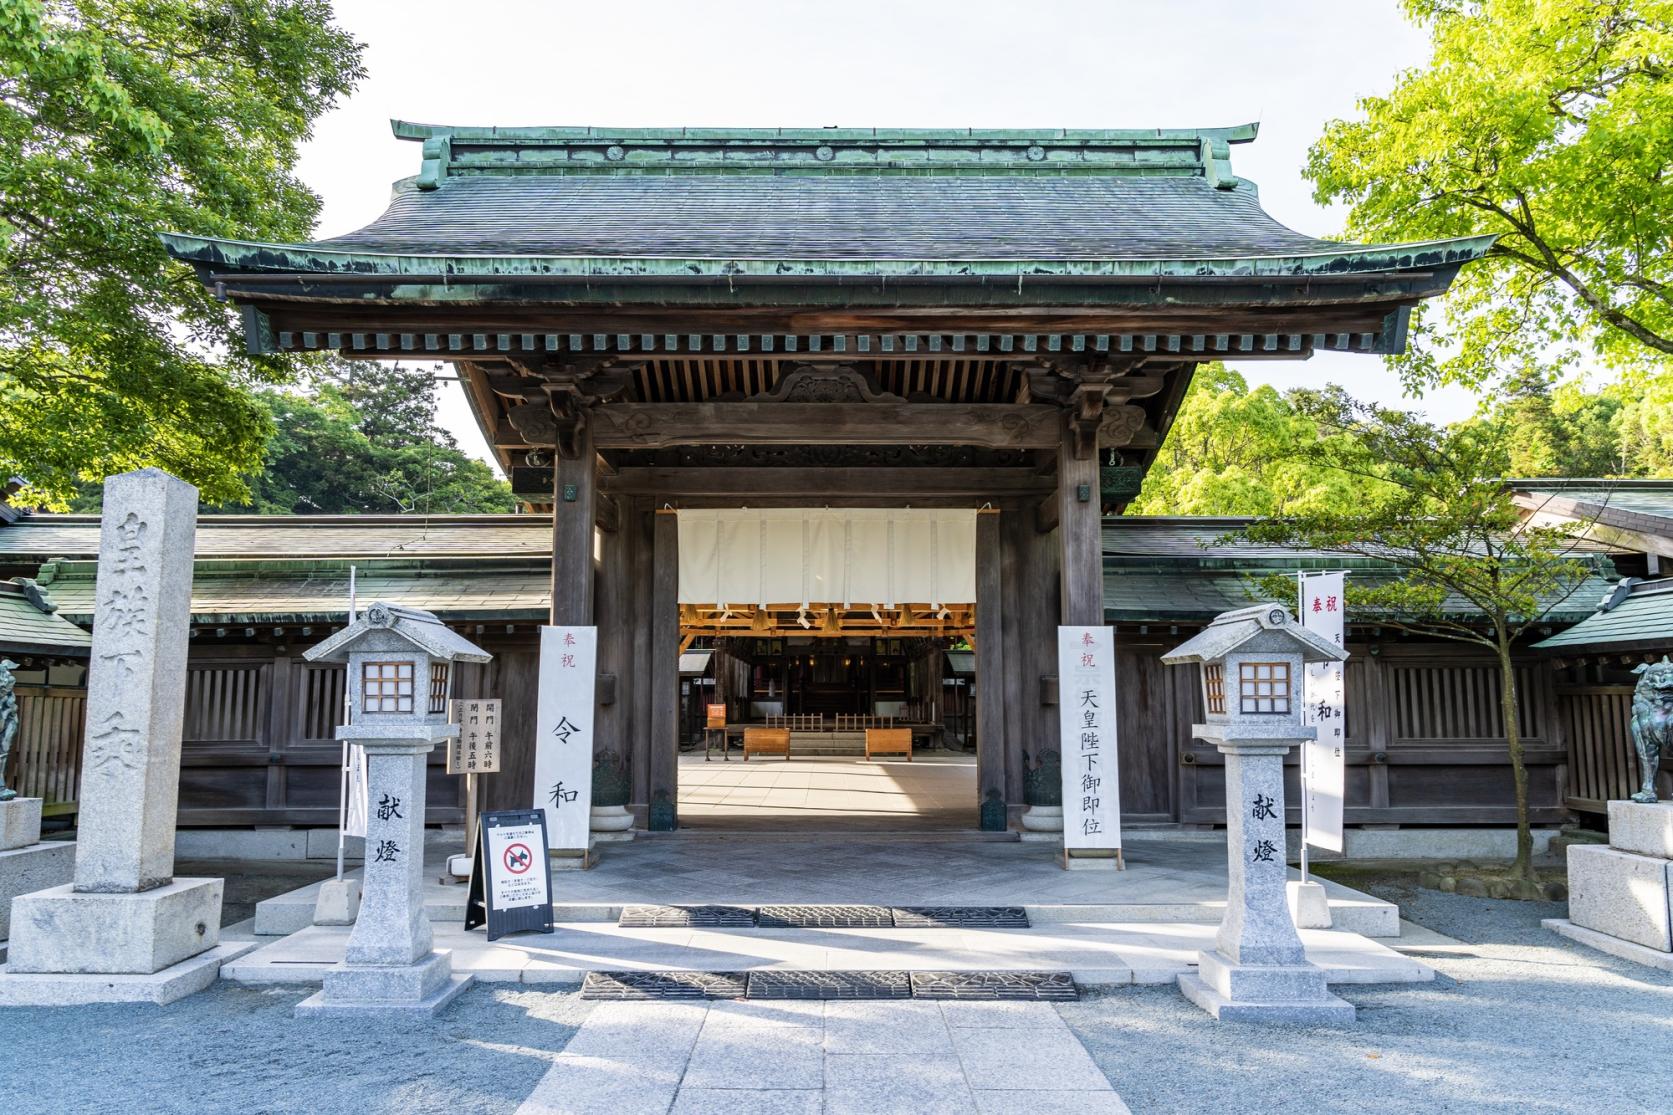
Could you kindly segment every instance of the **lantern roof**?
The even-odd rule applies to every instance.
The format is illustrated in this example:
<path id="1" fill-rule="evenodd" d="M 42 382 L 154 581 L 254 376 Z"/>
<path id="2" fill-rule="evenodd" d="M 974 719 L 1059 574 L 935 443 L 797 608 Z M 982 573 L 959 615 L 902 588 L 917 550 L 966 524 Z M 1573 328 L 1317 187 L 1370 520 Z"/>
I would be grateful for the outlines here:
<path id="1" fill-rule="evenodd" d="M 1349 656 L 1347 651 L 1297 623 L 1285 607 L 1276 603 L 1262 603 L 1226 612 L 1218 616 L 1202 631 L 1163 657 L 1163 662 L 1170 665 L 1197 664 L 1222 661 L 1229 655 L 1245 648 L 1262 652 L 1299 653 L 1305 662 L 1343 661 Z"/>
<path id="2" fill-rule="evenodd" d="M 433 613 L 415 608 L 404 608 L 380 601 L 368 606 L 358 618 L 344 629 L 304 652 L 303 658 L 308 661 L 346 661 L 349 654 L 362 639 L 376 632 L 389 632 L 399 636 L 430 657 L 449 661 L 486 662 L 493 658 L 490 654 L 450 629 Z"/>

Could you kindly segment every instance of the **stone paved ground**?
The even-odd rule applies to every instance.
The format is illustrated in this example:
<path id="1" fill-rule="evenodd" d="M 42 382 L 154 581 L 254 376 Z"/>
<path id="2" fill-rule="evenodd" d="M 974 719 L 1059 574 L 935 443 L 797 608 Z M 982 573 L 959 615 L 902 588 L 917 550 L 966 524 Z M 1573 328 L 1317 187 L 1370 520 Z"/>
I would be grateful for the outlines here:
<path id="1" fill-rule="evenodd" d="M 81 1111 L 308 1115 L 546 1111 L 572 1110 L 602 1078 L 652 1085 L 664 1106 L 616 1105 L 611 1115 L 663 1111 L 676 1094 L 681 1115 L 712 1111 L 924 1113 L 950 1097 L 966 1111 L 1116 1111 L 1110 1091 L 1076 1096 L 1076 1107 L 1054 1107 L 1039 1083 L 1074 1089 L 1105 1079 L 1137 1115 L 1178 1111 L 1428 1112 L 1663 1112 L 1673 1109 L 1673 977 L 1584 950 L 1539 927 L 1561 904 L 1500 902 L 1407 889 L 1381 895 L 1402 902 L 1410 919 L 1465 942 L 1422 954 L 1444 977 L 1433 986 L 1336 988 L 1361 1009 L 1353 1030 L 1264 1029 L 1212 1022 L 1167 987 L 1114 989 L 1074 1004 L 1029 1006 L 1030 1025 L 1017 1028 L 1012 1004 L 957 1004 L 975 1037 L 938 1006 L 916 1002 L 830 1008 L 808 1005 L 644 1006 L 678 1041 L 622 1038 L 620 1021 L 597 1013 L 639 1004 L 587 1004 L 571 995 L 495 985 L 471 989 L 442 1019 L 395 1025 L 292 1020 L 290 1011 L 305 989 L 251 990 L 224 985 L 170 1006 L 0 1011 L 0 1113 L 26 1115 Z M 594 1051 L 570 1038 L 589 1017 L 599 1017 L 598 1035 L 621 1038 Z M 911 1008 L 895 1018 L 879 1007 Z M 612 1065 L 605 1077 L 587 1065 Z"/>
<path id="2" fill-rule="evenodd" d="M 713 1003 L 607 1003 L 598 1005 L 517 1115 L 616 1115 L 627 1112 L 670 1112 L 681 1115 L 1011 1115 L 1074 1112 L 1078 1115 L 1125 1115 L 1127 1109 L 1049 1003 L 728 1001 Z"/>
<path id="3" fill-rule="evenodd" d="M 1400 902 L 1406 918 L 1466 943 L 1418 954 L 1442 974 L 1435 984 L 1392 988 L 1334 987 L 1359 1008 L 1359 1024 L 1345 1032 L 1214 1024 L 1166 988 L 1138 988 L 1102 994 L 1057 1008 L 1136 1115 L 1183 1111 L 1401 1112 L 1666 1113 L 1673 1104 L 1673 975 L 1635 966 L 1579 947 L 1540 927 L 1539 919 L 1559 915 L 1564 905 L 1476 899 L 1407 887 L 1371 887 L 1378 896 Z"/>

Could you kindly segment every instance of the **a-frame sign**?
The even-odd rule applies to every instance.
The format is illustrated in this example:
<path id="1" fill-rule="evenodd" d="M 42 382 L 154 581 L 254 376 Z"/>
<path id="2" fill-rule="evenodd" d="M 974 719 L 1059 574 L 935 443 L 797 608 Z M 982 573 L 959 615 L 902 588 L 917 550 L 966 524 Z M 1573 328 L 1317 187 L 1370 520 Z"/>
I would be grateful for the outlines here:
<path id="1" fill-rule="evenodd" d="M 474 854 L 464 925 L 467 930 L 486 925 L 489 942 L 514 932 L 549 932 L 553 924 L 545 817 L 542 810 L 509 810 L 483 813 L 480 820 L 479 835 Z"/>

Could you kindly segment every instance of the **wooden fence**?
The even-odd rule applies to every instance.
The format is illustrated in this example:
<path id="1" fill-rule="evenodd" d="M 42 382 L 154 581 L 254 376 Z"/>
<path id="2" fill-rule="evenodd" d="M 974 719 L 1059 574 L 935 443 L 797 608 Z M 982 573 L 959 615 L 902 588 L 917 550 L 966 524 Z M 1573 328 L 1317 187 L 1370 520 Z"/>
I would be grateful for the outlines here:
<path id="1" fill-rule="evenodd" d="M 1567 736 L 1568 784 L 1564 803 L 1575 810 L 1604 813 L 1608 800 L 1625 798 L 1638 789 L 1639 766 L 1632 743 L 1629 726 L 1633 686 L 1583 685 L 1559 687 L 1557 691 Z"/>
<path id="2" fill-rule="evenodd" d="M 78 796 L 86 691 L 79 688 L 18 685 L 15 690 L 19 706 L 20 731 L 14 745 L 15 778 L 11 785 L 20 795 L 44 799 L 43 812 L 49 815 L 74 812 Z"/>

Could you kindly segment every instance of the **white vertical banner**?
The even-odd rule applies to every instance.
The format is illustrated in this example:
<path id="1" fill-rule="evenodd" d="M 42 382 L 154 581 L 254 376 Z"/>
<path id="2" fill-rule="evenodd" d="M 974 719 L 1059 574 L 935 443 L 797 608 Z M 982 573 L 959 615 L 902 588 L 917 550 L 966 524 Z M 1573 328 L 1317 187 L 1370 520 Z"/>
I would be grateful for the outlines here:
<path id="1" fill-rule="evenodd" d="M 1341 662 L 1309 663 L 1304 668 L 1304 700 L 1303 723 L 1317 728 L 1317 737 L 1303 745 L 1304 842 L 1314 846 L 1338 852 L 1343 851 L 1343 805 L 1345 793 L 1345 664 Z M 1344 573 L 1328 573 L 1302 576 L 1299 609 L 1304 627 L 1340 647 L 1344 643 Z"/>
<path id="2" fill-rule="evenodd" d="M 347 748 L 346 789 L 346 814 L 342 830 L 345 835 L 364 838 L 367 834 L 368 814 L 368 786 L 365 748 L 358 744 L 349 744 Z"/>
<path id="3" fill-rule="evenodd" d="M 584 852 L 588 849 L 596 692 L 596 628 L 591 626 L 542 626 L 541 633 L 533 807 L 545 812 L 549 848 L 556 851 Z"/>
<path id="4" fill-rule="evenodd" d="M 1061 764 L 1063 784 L 1063 840 L 1065 849 L 1121 849 L 1113 628 L 1106 626 L 1059 626 L 1058 657 Z"/>

